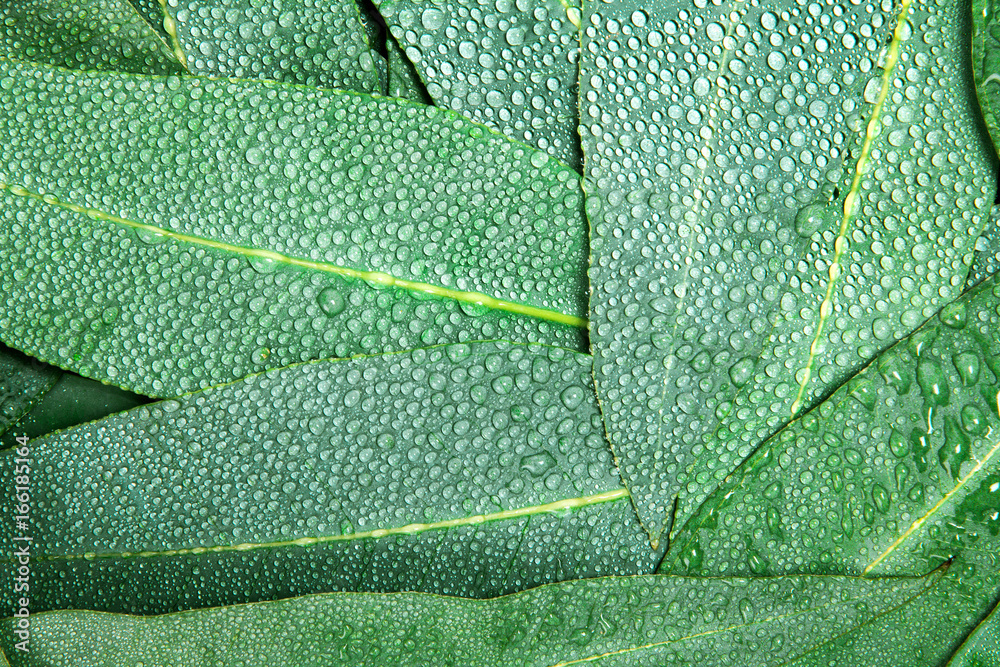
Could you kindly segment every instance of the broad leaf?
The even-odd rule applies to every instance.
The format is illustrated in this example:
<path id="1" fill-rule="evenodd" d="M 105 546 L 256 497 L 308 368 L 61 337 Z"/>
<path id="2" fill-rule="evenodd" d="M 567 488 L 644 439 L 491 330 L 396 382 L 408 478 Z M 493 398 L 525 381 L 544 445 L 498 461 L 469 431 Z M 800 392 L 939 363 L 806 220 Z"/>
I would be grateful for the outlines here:
<path id="1" fill-rule="evenodd" d="M 163 40 L 126 0 L 87 0 L 81 4 L 64 0 L 11 0 L 0 5 L 0 56 L 18 60 L 26 60 L 77 69 L 116 70 L 138 73 L 168 74 L 182 72 L 183 68 Z"/>
<path id="2" fill-rule="evenodd" d="M 2 632 L 2 645 L 20 665 L 46 666 L 147 664 L 162 667 L 211 663 L 219 667 L 334 665 L 359 665 L 495 667 L 580 665 L 729 667 L 735 664 L 777 666 L 812 652 L 845 631 L 876 619 L 884 612 L 926 594 L 938 578 L 937 574 L 921 579 L 867 580 L 835 577 L 789 577 L 766 580 L 718 580 L 652 576 L 568 582 L 495 599 L 479 601 L 410 594 L 385 595 L 342 593 L 144 618 L 68 610 L 33 616 L 31 654 L 13 654 L 10 630 Z"/>
<path id="3" fill-rule="evenodd" d="M 905 574 L 923 571 L 970 548 L 988 551 L 979 542 L 1000 546 L 1000 300 L 1000 278 L 993 277 L 950 306 L 908 338 L 888 350 L 815 409 L 792 422 L 761 447 L 699 509 L 695 517 L 678 533 L 664 562 L 664 571 L 721 575 L 744 575 L 770 573 Z"/>
<path id="4" fill-rule="evenodd" d="M 179 56 L 191 73 L 255 79 L 263 79 L 372 93 L 383 93 L 386 85 L 369 48 L 355 0 L 329 0 L 323 3 L 304 0 L 216 0 L 209 3 L 202 0 L 166 0 L 167 31 Z"/>
<path id="5" fill-rule="evenodd" d="M 947 667 L 1000 667 L 1000 605 L 991 613 L 967 640 L 949 663 Z"/>
<path id="6" fill-rule="evenodd" d="M 389 72 L 388 77 L 388 96 L 402 98 L 425 104 L 431 104 L 432 100 L 428 94 L 413 65 L 409 60 L 395 39 L 390 34 L 386 40 Z"/>
<path id="7" fill-rule="evenodd" d="M 606 443 L 590 379 L 590 357 L 555 348 L 477 342 L 385 356 L 300 364 L 127 412 L 31 442 L 34 555 L 32 610 L 82 608 L 152 613 L 337 590 L 419 590 L 484 598 L 563 579 L 651 572 L 660 556 L 651 551 L 620 482 Z M 11 456 L 3 466 L 4 483 L 13 488 Z"/>
<path id="8" fill-rule="evenodd" d="M 580 13 L 578 0 L 501 0 L 484 4 L 472 0 L 375 0 L 391 32 L 420 73 L 434 102 L 500 131 L 507 136 L 543 150 L 578 171 L 581 161 L 577 131 L 576 108 Z"/>
<path id="9" fill-rule="evenodd" d="M 618 1 L 586 3 L 583 21 L 580 106 L 591 236 L 591 330 L 597 387 L 610 439 L 637 508 L 654 541 L 671 525 L 681 526 L 707 494 L 765 438 L 853 374 L 877 352 L 903 336 L 961 292 L 972 251 L 995 192 L 991 150 L 979 135 L 958 2 L 797 6 L 793 3 L 685 4 Z"/>
<path id="10" fill-rule="evenodd" d="M 0 338 L 45 361 L 151 396 L 172 395 L 298 361 L 493 337 L 579 346 L 585 308 L 585 234 L 578 177 L 553 159 L 503 138 L 451 112 L 388 99 L 269 83 L 79 73 L 0 60 L 4 100 L 0 121 L 0 244 L 6 252 L 0 271 Z"/>
<path id="11" fill-rule="evenodd" d="M 60 374 L 57 369 L 27 357 L 18 351 L 0 345 L 0 434 L 4 433 L 28 411 L 35 402 L 55 384 Z"/>

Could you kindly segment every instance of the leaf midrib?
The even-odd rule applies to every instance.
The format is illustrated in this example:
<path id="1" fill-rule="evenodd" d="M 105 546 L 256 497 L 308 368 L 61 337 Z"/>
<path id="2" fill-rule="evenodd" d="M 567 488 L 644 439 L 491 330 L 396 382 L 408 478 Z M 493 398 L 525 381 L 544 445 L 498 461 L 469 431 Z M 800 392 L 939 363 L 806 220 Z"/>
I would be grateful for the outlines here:
<path id="1" fill-rule="evenodd" d="M 574 327 L 585 328 L 589 325 L 586 319 L 556 311 L 497 298 L 478 292 L 457 290 L 433 284 L 399 278 L 383 272 L 361 270 L 329 263 L 303 259 L 271 251 L 241 246 L 181 233 L 125 218 L 96 209 L 61 200 L 51 195 L 33 192 L 21 186 L 0 182 L 0 190 L 86 216 L 94 220 L 116 224 L 181 242 L 236 254 L 245 257 L 283 264 L 332 274 L 351 279 L 357 279 L 382 287 L 392 287 L 438 297 Z"/>
<path id="2" fill-rule="evenodd" d="M 329 543 L 382 539 L 386 537 L 402 535 L 415 535 L 423 532 L 484 524 L 499 521 L 520 519 L 540 514 L 557 512 L 617 501 L 629 497 L 625 487 L 610 491 L 486 514 L 482 514 L 428 523 L 414 523 L 392 528 L 382 528 L 348 534 L 298 538 L 289 540 L 243 543 L 231 545 L 202 546 L 189 548 L 105 553 L 90 552 L 36 557 L 36 561 L 99 560 L 197 555 L 213 553 L 242 552 L 273 548 L 308 547 Z M 1 562 L 14 562 L 11 558 Z"/>

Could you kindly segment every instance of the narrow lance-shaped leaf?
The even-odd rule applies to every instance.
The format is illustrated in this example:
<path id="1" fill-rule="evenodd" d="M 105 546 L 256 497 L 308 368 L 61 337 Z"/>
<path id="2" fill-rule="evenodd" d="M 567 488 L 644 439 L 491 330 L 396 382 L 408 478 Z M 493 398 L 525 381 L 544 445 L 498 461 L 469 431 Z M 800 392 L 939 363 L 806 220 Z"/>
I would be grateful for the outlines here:
<path id="1" fill-rule="evenodd" d="M 948 667 L 1000 667 L 1000 605 L 991 612 L 991 613 L 967 640 L 948 664 Z"/>
<path id="2" fill-rule="evenodd" d="M 219 0 L 209 3 L 198 0 L 164 0 L 167 31 L 178 55 L 192 73 L 254 79 L 263 79 L 372 93 L 384 93 L 385 82 L 367 42 L 358 7 L 353 0 L 290 0 Z"/>
<path id="3" fill-rule="evenodd" d="M 935 574 L 924 579 L 867 580 L 836 577 L 788 577 L 765 580 L 725 580 L 651 576 L 566 582 L 500 598 L 480 601 L 401 593 L 388 595 L 339 593 L 145 618 L 77 611 L 54 612 L 32 616 L 31 653 L 14 655 L 14 667 L 66 667 L 83 663 L 96 667 L 151 663 L 163 667 L 210 663 L 219 667 L 294 667 L 319 664 L 466 667 L 560 667 L 595 664 L 617 667 L 679 667 L 683 666 L 724 667 L 741 664 L 777 667 L 812 651 L 842 633 L 925 594 L 940 576 Z M 10 630 L 0 634 L 3 649 L 11 646 Z"/>
<path id="4" fill-rule="evenodd" d="M 117 70 L 138 73 L 164 74 L 179 73 L 185 71 L 164 41 L 126 0 L 86 0 L 82 3 L 63 0 L 11 0 L 0 5 L 0 57 L 30 61 L 84 70 Z"/>
<path id="5" fill-rule="evenodd" d="M 75 608 L 152 613 L 337 590 L 418 590 L 483 598 L 561 580 L 611 574 L 650 573 L 661 556 L 651 551 L 620 481 L 604 437 L 590 379 L 590 357 L 559 349 L 488 342 L 440 347 L 392 355 L 302 364 L 140 408 L 31 442 L 33 541 L 32 610 Z M 3 482 L 12 488 L 12 454 L 3 462 Z"/>
<path id="6" fill-rule="evenodd" d="M 585 233 L 578 176 L 545 155 L 521 146 L 447 111 L 381 98 L 267 83 L 83 73 L 1 61 L 0 136 L 0 243 L 6 259 L 0 269 L 0 338 L 45 361 L 148 395 L 172 395 L 302 360 L 395 350 L 457 341 L 496 338 L 581 346 L 585 309 Z"/>
<path id="7" fill-rule="evenodd" d="M 581 165 L 576 114 L 580 15 L 579 0 L 502 0 L 483 4 L 472 0 L 375 0 L 391 32 L 420 73 L 435 104 L 448 108 L 496 129 L 508 136 L 543 150 L 578 171 Z"/>
<path id="8" fill-rule="evenodd" d="M 655 540 L 667 527 L 676 502 L 676 527 L 680 527 L 705 496 L 766 437 L 857 371 L 871 356 L 914 328 L 961 292 L 974 246 L 994 193 L 992 157 L 977 128 L 960 2 L 949 1 L 856 4 L 785 2 L 689 5 L 621 1 L 585 3 L 581 67 L 581 118 L 591 236 L 591 329 L 596 381 L 610 439 L 641 518 Z"/>
<path id="9" fill-rule="evenodd" d="M 17 351 L 0 345 L 0 434 L 4 433 L 23 415 L 30 410 L 31 406 L 55 384 L 60 374 L 58 369 L 29 358 Z"/>

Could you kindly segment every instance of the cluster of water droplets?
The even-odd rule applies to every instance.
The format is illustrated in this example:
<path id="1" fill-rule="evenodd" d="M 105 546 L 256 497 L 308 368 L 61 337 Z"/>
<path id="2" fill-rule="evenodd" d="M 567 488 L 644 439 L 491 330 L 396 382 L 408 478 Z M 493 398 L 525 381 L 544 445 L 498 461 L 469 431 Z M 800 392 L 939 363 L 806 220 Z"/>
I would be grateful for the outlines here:
<path id="1" fill-rule="evenodd" d="M 450 108 L 550 154 L 577 170 L 581 162 L 576 132 L 577 75 L 579 7 L 567 7 L 558 0 L 500 0 L 496 2 L 421 0 L 383 0 L 379 5 L 392 33 L 423 77 L 428 92 L 438 105 Z"/>
<path id="2" fill-rule="evenodd" d="M 656 14 L 627 2 L 613 8 L 597 4 L 584 17 L 581 68 L 581 134 L 587 162 L 587 210 L 591 223 L 591 327 L 597 385 L 610 435 L 641 516 L 655 534 L 664 527 L 678 493 L 680 525 L 716 483 L 799 408 L 848 378 L 888 343 L 904 335 L 962 291 L 968 258 L 990 194 L 987 146 L 966 139 L 975 135 L 976 111 L 969 95 L 954 7 L 941 2 L 920 6 L 900 30 L 899 53 L 885 81 L 890 39 L 898 18 L 885 6 L 797 3 L 779 12 L 752 0 L 724 13 L 712 5 Z"/>

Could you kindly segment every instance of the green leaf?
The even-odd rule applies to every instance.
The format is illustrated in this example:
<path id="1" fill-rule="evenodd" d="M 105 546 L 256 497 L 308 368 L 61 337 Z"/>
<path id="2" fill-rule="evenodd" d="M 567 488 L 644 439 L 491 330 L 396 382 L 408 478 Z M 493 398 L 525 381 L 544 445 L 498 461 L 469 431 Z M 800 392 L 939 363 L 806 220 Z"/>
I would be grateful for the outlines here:
<path id="1" fill-rule="evenodd" d="M 1000 206 L 994 206 L 984 231 L 977 240 L 975 253 L 970 269 L 966 284 L 967 289 L 972 286 L 977 284 L 989 276 L 1000 271 Z"/>
<path id="2" fill-rule="evenodd" d="M 555 161 L 444 110 L 381 98 L 270 83 L 85 73 L 0 61 L 4 97 L 0 124 L 0 242 L 6 257 L 0 272 L 0 339 L 48 362 L 150 396 L 168 396 L 306 359 L 380 352 L 456 341 L 497 338 L 580 347 L 585 310 L 585 233 L 578 176 Z"/>
<path id="3" fill-rule="evenodd" d="M 367 42 L 358 7 L 353 0 L 330 0 L 322 3 L 305 0 L 219 0 L 209 3 L 198 0 L 166 0 L 166 30 L 180 59 L 192 73 L 252 79 L 265 79 L 368 93 L 383 93 L 386 85 Z"/>
<path id="4" fill-rule="evenodd" d="M 676 536 L 661 571 L 731 576 L 797 573 L 850 574 L 909 574 L 921 572 L 970 549 L 988 552 L 1000 548 L 1000 344 L 1000 284 L 995 276 L 947 308 L 906 340 L 894 345 L 812 411 L 792 422 L 762 446 L 699 509 L 695 516 Z"/>
<path id="5" fill-rule="evenodd" d="M 672 524 L 679 528 L 706 496 L 770 434 L 857 372 L 870 358 L 960 294 L 977 237 L 986 220 L 995 185 L 992 152 L 978 133 L 968 64 L 962 54 L 963 22 L 959 4 L 950 0 L 883 5 L 815 5 L 808 11 L 772 3 L 689 6 L 622 1 L 584 5 L 580 107 L 591 237 L 591 329 L 597 389 L 611 442 L 640 516 L 655 541 Z"/>
<path id="6" fill-rule="evenodd" d="M 49 368 L 58 375 L 58 380 L 37 402 L 30 411 L 25 414 L 0 437 L 0 446 L 13 447 L 17 436 L 25 436 L 31 439 L 59 430 L 94 420 L 150 402 L 148 398 L 71 373 L 60 373 L 53 367 Z"/>
<path id="7" fill-rule="evenodd" d="M 83 608 L 149 613 L 270 599 L 330 590 L 417 590 L 477 597 L 493 596 L 563 579 L 651 572 L 660 556 L 651 551 L 618 477 L 602 429 L 590 378 L 591 358 L 560 349 L 484 341 L 390 355 L 300 364 L 147 406 L 32 441 L 33 610 Z M 12 488 L 12 454 L 2 467 L 6 488 Z M 0 529 L 11 539 L 12 522 Z"/>
<path id="8" fill-rule="evenodd" d="M 5 433 L 19 418 L 30 410 L 33 404 L 55 384 L 61 373 L 57 369 L 29 358 L 17 351 L 0 345 L 0 434 Z"/>
<path id="9" fill-rule="evenodd" d="M 532 0 L 525 2 L 502 0 L 485 4 L 469 0 L 375 0 L 391 32 L 419 72 L 434 102 L 500 131 L 507 136 L 543 150 L 576 170 L 580 170 L 581 158 L 578 140 L 576 107 L 580 17 L 579 0 Z"/>
<path id="10" fill-rule="evenodd" d="M 1000 667 L 1000 606 L 998 606 L 980 625 L 964 644 L 948 664 L 948 667 Z"/>
<path id="11" fill-rule="evenodd" d="M 87 0 L 81 4 L 64 0 L 19 0 L 5 3 L 0 7 L 0 57 L 30 61 L 82 70 L 115 70 L 138 73 L 167 74 L 183 72 L 183 68 L 162 39 L 126 0 Z"/>
<path id="12" fill-rule="evenodd" d="M 128 664 L 292 667 L 318 664 L 481 667 L 600 665 L 729 667 L 735 664 L 778 666 L 812 652 L 839 635 L 933 590 L 938 574 L 924 578 L 867 580 L 835 577 L 789 577 L 766 580 L 718 580 L 652 576 L 567 582 L 490 600 L 476 601 L 406 593 L 385 595 L 341 593 L 145 618 L 76 611 L 32 615 L 31 653 L 15 654 L 15 665 L 56 666 L 86 663 L 95 667 Z M 9 629 L 0 640 L 8 651 L 12 641 Z"/>

